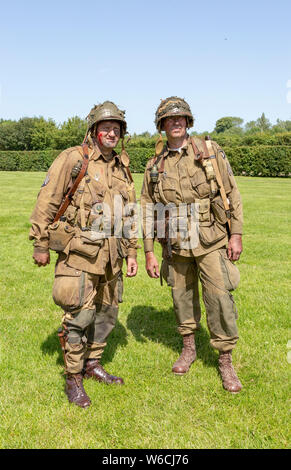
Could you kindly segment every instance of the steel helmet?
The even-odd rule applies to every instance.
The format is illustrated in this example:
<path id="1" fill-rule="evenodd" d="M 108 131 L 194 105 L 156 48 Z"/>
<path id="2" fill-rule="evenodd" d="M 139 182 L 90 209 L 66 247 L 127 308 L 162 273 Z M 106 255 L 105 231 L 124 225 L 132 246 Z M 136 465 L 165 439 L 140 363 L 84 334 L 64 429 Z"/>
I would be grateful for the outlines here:
<path id="1" fill-rule="evenodd" d="M 123 138 L 126 132 L 127 126 L 125 119 L 125 111 L 119 109 L 113 102 L 109 101 L 105 101 L 104 103 L 94 106 L 89 113 L 87 117 L 87 129 L 86 136 L 89 134 L 93 126 L 99 122 L 107 120 L 112 120 L 120 122 L 121 138 Z"/>
<path id="2" fill-rule="evenodd" d="M 176 96 L 173 96 L 160 101 L 161 102 L 157 109 L 155 116 L 155 125 L 160 133 L 162 129 L 162 120 L 167 117 L 178 115 L 181 116 L 185 116 L 187 120 L 187 127 L 190 128 L 194 125 L 194 119 L 190 108 L 187 102 L 183 99 Z"/>

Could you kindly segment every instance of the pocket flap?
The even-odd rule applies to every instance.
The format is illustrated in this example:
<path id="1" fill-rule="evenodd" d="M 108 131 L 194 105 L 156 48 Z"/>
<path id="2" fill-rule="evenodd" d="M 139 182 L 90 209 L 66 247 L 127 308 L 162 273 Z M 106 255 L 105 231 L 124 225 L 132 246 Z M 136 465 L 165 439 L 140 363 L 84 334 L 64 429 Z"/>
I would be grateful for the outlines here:
<path id="1" fill-rule="evenodd" d="M 99 232 L 92 230 L 87 230 L 89 231 L 85 231 L 81 232 L 80 237 L 80 239 L 83 243 L 88 244 L 92 244 L 100 246 L 104 243 L 104 238 L 100 238 Z"/>
<path id="2" fill-rule="evenodd" d="M 176 186 L 177 184 L 175 179 L 173 178 L 166 177 L 165 179 L 162 179 L 162 186 L 163 190 L 176 190 Z"/>
<path id="3" fill-rule="evenodd" d="M 197 170 L 197 168 L 193 166 L 190 166 L 187 168 L 189 176 L 192 178 Z"/>
<path id="4" fill-rule="evenodd" d="M 204 199 L 200 200 L 195 199 L 195 204 L 199 204 L 198 209 L 198 210 L 200 214 L 204 214 L 210 211 L 210 200 L 208 199 Z"/>
<path id="5" fill-rule="evenodd" d="M 55 271 L 55 276 L 63 276 L 76 277 L 80 277 L 82 271 L 74 268 L 67 265 L 63 262 L 59 262 L 56 264 Z"/>
<path id="6" fill-rule="evenodd" d="M 203 171 L 198 171 L 195 169 L 193 170 L 195 170 L 192 177 L 190 174 L 190 171 L 189 174 L 191 177 L 191 182 L 193 187 L 198 186 L 201 184 L 206 183 L 206 179 L 205 175 Z"/>
<path id="7" fill-rule="evenodd" d="M 55 222 L 49 225 L 48 227 L 50 231 L 53 231 L 58 229 L 60 222 L 61 221 L 56 221 L 58 222 Z"/>
<path id="8" fill-rule="evenodd" d="M 70 246 L 70 251 L 73 252 L 80 254 L 83 256 L 87 257 L 92 258 L 96 257 L 101 247 L 103 240 L 100 240 L 101 243 L 85 243 L 78 237 L 76 237 L 72 239 Z"/>

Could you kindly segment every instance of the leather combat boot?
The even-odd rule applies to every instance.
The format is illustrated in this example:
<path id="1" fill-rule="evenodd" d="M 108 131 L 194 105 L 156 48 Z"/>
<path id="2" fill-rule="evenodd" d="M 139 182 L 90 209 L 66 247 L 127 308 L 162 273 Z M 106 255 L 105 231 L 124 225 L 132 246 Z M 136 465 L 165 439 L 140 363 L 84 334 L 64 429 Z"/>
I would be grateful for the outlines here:
<path id="1" fill-rule="evenodd" d="M 195 343 L 194 334 L 190 334 L 188 335 L 184 335 L 183 338 L 183 347 L 182 352 L 180 356 L 176 362 L 174 364 L 172 368 L 172 372 L 178 375 L 182 375 L 186 373 L 189 369 L 192 363 L 195 361 L 196 357 L 196 350 Z"/>
<path id="2" fill-rule="evenodd" d="M 88 359 L 85 364 L 84 374 L 84 378 L 88 378 L 86 379 L 92 378 L 100 382 L 102 382 L 108 384 L 114 384 L 123 385 L 124 383 L 123 379 L 119 377 L 114 376 L 107 373 L 101 365 L 98 359 Z"/>
<path id="3" fill-rule="evenodd" d="M 231 352 L 221 352 L 219 356 L 219 360 L 218 361 L 219 365 L 219 369 L 224 389 L 232 393 L 238 393 L 242 389 L 242 385 L 240 381 L 237 376 L 232 364 L 232 357 Z"/>
<path id="4" fill-rule="evenodd" d="M 65 391 L 68 397 L 70 403 L 74 403 L 78 406 L 85 408 L 90 406 L 91 402 L 83 387 L 83 378 L 82 374 L 72 374 L 68 373 L 66 377 L 66 382 Z"/>

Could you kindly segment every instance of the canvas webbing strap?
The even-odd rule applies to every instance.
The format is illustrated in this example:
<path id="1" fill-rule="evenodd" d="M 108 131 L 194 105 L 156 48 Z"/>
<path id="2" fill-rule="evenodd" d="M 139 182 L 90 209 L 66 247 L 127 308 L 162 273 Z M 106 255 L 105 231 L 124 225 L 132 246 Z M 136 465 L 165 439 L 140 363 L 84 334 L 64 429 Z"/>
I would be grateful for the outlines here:
<path id="1" fill-rule="evenodd" d="M 231 228 L 231 221 L 230 208 L 229 204 L 223 183 L 222 179 L 217 162 L 215 153 L 212 145 L 210 140 L 204 140 L 203 143 L 205 155 L 206 158 L 210 158 L 212 163 L 217 182 L 218 185 L 225 210 L 227 218 L 227 222 L 230 230 Z"/>
<path id="2" fill-rule="evenodd" d="M 64 200 L 57 213 L 53 221 L 53 223 L 54 223 L 60 219 L 60 218 L 64 213 L 69 205 L 76 190 L 79 184 L 85 175 L 87 170 L 89 158 L 88 153 L 88 145 L 86 144 L 82 144 L 83 154 L 84 155 L 83 162 L 80 172 L 73 185 L 69 191 L 66 195 Z"/>

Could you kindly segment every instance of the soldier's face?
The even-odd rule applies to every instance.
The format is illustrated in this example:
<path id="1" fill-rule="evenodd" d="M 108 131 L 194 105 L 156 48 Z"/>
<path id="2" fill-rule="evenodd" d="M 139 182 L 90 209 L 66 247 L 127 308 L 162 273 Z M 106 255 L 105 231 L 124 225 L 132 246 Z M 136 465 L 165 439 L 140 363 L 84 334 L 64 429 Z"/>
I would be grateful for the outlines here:
<path id="1" fill-rule="evenodd" d="M 166 133 L 168 137 L 175 138 L 183 137 L 186 134 L 187 124 L 186 118 L 183 116 L 173 116 L 169 117 L 166 117 L 163 122 L 163 129 Z"/>
<path id="2" fill-rule="evenodd" d="M 102 121 L 98 123 L 96 132 L 96 136 L 100 145 L 105 147 L 108 148 L 115 148 L 120 138 L 120 125 L 118 121 L 111 121 L 107 120 L 109 121 Z"/>

